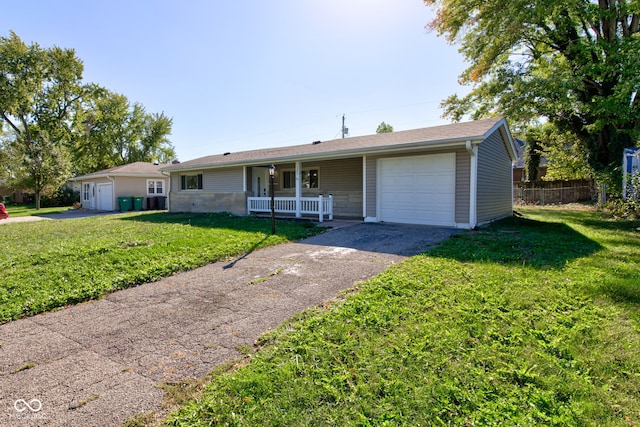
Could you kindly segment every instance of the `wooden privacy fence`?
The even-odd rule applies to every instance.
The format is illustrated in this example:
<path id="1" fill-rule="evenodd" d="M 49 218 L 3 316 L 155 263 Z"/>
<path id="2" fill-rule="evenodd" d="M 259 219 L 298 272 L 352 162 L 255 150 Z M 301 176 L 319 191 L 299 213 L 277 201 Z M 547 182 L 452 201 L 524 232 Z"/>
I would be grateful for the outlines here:
<path id="1" fill-rule="evenodd" d="M 566 204 L 594 200 L 597 194 L 595 184 L 589 180 L 576 180 L 572 181 L 544 181 L 522 182 L 515 182 L 513 189 L 513 197 L 515 203 L 524 204 L 537 204 L 541 205 L 552 204 Z"/>

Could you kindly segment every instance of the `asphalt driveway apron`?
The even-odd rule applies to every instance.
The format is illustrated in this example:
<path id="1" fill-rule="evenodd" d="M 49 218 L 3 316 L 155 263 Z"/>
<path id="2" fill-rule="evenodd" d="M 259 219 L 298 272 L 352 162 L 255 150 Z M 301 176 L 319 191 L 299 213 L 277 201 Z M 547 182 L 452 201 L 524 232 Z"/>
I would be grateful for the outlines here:
<path id="1" fill-rule="evenodd" d="M 80 304 L 69 308 L 0 325 L 0 426 L 119 426 L 135 414 L 162 411 L 163 392 L 157 384 L 204 376 L 218 364 L 238 358 L 240 346 L 253 344 L 260 335 L 298 312 L 332 299 L 341 291 L 378 274 L 394 263 L 421 252 L 453 234 L 456 230 L 435 227 L 382 224 L 359 224 L 333 230 L 296 243 L 288 243 L 255 251 L 228 262 L 215 263 L 144 285 L 114 293 L 100 300 Z"/>

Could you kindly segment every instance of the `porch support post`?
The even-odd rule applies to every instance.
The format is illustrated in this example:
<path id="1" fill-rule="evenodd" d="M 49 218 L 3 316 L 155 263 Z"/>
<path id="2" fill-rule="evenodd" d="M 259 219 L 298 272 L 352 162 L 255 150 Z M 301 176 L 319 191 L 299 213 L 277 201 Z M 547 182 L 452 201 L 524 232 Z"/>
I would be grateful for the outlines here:
<path id="1" fill-rule="evenodd" d="M 301 210 L 302 185 L 302 178 L 301 161 L 297 161 L 295 164 L 295 198 L 296 208 L 295 217 L 298 218 L 302 217 Z"/>
<path id="2" fill-rule="evenodd" d="M 366 210 L 367 202 L 367 157 L 363 155 L 362 162 L 362 169 L 363 173 L 362 178 L 362 214 L 363 218 L 367 218 L 367 208 Z"/>

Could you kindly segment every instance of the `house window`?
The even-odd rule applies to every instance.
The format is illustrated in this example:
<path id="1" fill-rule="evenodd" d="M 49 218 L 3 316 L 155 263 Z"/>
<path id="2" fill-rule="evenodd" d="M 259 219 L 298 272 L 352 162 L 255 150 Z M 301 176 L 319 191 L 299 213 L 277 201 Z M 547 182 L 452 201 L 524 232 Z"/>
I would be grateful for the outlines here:
<path id="1" fill-rule="evenodd" d="M 302 182 L 302 189 L 319 188 L 319 170 L 320 169 L 317 168 L 303 169 L 301 178 Z M 295 171 L 288 170 L 290 171 L 283 171 L 283 188 L 286 189 L 295 188 Z"/>
<path id="2" fill-rule="evenodd" d="M 203 190 L 203 183 L 202 174 L 181 175 L 181 190 Z"/>
<path id="3" fill-rule="evenodd" d="M 83 201 L 89 201 L 90 199 L 90 184 L 88 183 L 83 183 L 83 191 L 82 193 L 83 197 Z"/>
<path id="4" fill-rule="evenodd" d="M 160 180 L 147 180 L 147 194 L 150 195 L 163 195 L 164 193 L 164 181 Z"/>

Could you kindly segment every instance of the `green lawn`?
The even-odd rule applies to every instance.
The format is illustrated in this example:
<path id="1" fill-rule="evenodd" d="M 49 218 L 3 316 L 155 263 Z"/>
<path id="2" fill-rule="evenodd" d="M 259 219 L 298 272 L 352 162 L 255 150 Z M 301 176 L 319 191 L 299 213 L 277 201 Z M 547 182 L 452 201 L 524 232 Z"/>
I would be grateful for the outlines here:
<path id="1" fill-rule="evenodd" d="M 193 268 L 246 253 L 260 247 L 298 239 L 318 231 L 309 223 L 282 221 L 277 223 L 277 235 L 271 236 L 271 221 L 246 217 L 237 217 L 225 214 L 194 214 L 130 213 L 120 215 L 51 221 L 3 224 L 0 228 L 0 240 L 5 248 L 0 254 L 0 323 L 101 296 L 112 291 L 152 281 L 179 271 Z"/>
<path id="2" fill-rule="evenodd" d="M 11 217 L 33 216 L 37 215 L 57 213 L 63 212 L 72 208 L 70 207 L 61 207 L 41 208 L 40 210 L 36 210 L 34 205 L 9 204 L 5 206 Z"/>
<path id="3" fill-rule="evenodd" d="M 167 425 L 184 426 L 225 425 L 252 426 L 488 426 L 640 426 L 640 221 L 609 221 L 594 211 L 551 208 L 522 208 L 525 218 L 506 219 L 481 230 L 462 233 L 427 253 L 409 259 L 355 289 L 335 304 L 310 310 L 260 340 L 260 350 L 249 357 L 246 366 L 215 376 L 199 399 L 189 403 L 165 421 Z"/>

